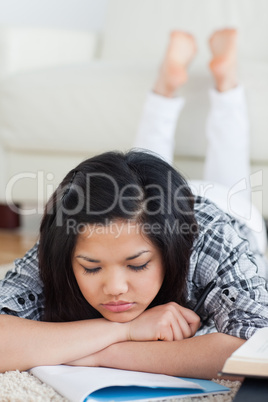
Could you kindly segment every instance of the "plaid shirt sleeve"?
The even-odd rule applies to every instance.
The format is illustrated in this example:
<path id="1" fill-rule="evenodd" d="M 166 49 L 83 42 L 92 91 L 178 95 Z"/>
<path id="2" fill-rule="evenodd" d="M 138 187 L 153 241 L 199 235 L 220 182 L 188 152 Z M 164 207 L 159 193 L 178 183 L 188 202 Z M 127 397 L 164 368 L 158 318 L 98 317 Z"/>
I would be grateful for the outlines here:
<path id="1" fill-rule="evenodd" d="M 0 314 L 7 314 L 34 320 L 40 320 L 43 314 L 44 306 L 43 286 L 39 274 L 37 249 L 38 251 L 38 243 L 32 249 L 28 251 L 24 257 L 15 261 L 15 267 L 10 271 L 8 271 L 4 279 L 0 283 Z"/>
<path id="2" fill-rule="evenodd" d="M 257 274 L 259 269 L 268 269 L 265 257 L 259 253 L 252 232 L 244 225 L 219 210 L 213 203 L 200 197 L 196 197 L 196 216 L 199 226 L 199 235 L 195 243 L 191 258 L 188 280 L 188 307 L 193 309 L 197 302 L 204 288 L 210 281 L 215 280 L 215 285 L 208 295 L 200 313 L 202 326 L 198 334 L 202 334 L 215 331 L 221 332 L 245 339 L 250 338 L 257 329 L 268 326 L 268 289 L 266 280 Z"/>

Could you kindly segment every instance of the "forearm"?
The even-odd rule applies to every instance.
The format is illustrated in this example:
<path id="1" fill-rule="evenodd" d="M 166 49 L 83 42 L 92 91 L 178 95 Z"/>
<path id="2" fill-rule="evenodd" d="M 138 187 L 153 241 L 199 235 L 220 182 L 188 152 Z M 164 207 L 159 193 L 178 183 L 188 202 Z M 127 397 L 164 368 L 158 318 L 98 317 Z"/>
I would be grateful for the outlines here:
<path id="1" fill-rule="evenodd" d="M 218 333 L 214 333 L 178 341 L 168 342 L 161 342 L 157 341 L 151 342 L 124 342 L 113 345 L 91 357 L 88 361 L 80 362 L 80 364 L 91 365 L 96 365 L 121 369 L 159 373 L 170 375 L 189 377 L 205 378 L 209 379 L 217 377 L 218 372 L 221 370 L 225 361 L 244 341 L 244 340 L 227 335 Z"/>
<path id="2" fill-rule="evenodd" d="M 128 334 L 126 325 L 112 322 L 102 319 L 81 321 L 65 323 L 52 323 L 33 321 L 10 316 L 0 315 L 0 328 L 1 340 L 0 353 L 1 357 L 0 366 L 0 372 L 17 369 L 21 370 L 25 370 L 38 365 L 49 365 L 60 364 L 86 356 L 99 351 L 117 342 L 122 342 L 128 340 Z"/>

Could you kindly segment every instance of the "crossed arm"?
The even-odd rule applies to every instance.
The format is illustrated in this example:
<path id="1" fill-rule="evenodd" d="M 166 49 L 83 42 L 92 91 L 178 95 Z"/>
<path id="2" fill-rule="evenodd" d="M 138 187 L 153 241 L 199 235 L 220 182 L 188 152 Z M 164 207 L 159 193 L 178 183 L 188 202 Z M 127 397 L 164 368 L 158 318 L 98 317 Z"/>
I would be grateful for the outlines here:
<path id="1" fill-rule="evenodd" d="M 239 347 L 246 341 L 229 335 L 218 333 L 212 333 L 178 341 L 164 342 L 126 342 L 114 344 L 97 353 L 77 361 L 71 362 L 68 364 L 77 365 L 109 367 L 129 370 L 149 372 L 178 376 L 208 379 L 217 378 L 219 372 L 222 368 L 226 359 Z"/>
<path id="2" fill-rule="evenodd" d="M 123 323 L 111 322 L 103 318 L 99 319 L 64 323 L 54 323 L 40 322 L 4 315 L 0 316 L 0 324 L 1 342 L 0 351 L 1 357 L 0 368 L 1 372 L 18 369 L 25 370 L 38 365 L 71 364 L 73 365 L 102 366 L 183 376 L 191 376 L 203 378 L 211 378 L 216 376 L 228 356 L 243 343 L 243 340 L 227 335 L 218 333 L 196 337 L 193 337 L 200 324 L 199 317 L 193 312 L 175 303 L 169 303 L 149 309 L 131 322 Z"/>

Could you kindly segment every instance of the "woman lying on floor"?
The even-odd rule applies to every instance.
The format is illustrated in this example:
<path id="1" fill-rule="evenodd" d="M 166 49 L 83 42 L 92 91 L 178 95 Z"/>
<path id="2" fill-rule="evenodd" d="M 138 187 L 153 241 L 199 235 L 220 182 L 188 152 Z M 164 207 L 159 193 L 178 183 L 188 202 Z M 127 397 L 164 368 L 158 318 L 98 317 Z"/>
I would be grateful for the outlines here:
<path id="1" fill-rule="evenodd" d="M 172 98 L 175 91 L 187 80 L 186 69 L 196 50 L 194 37 L 181 32 L 174 32 L 172 36 L 154 92 L 148 96 L 136 145 L 160 153 L 163 158 L 145 151 L 131 151 L 125 154 L 113 152 L 96 156 L 83 162 L 67 174 L 47 204 L 40 230 L 40 241 L 21 259 L 0 284 L 1 371 L 18 369 L 23 370 L 39 365 L 67 364 L 111 367 L 193 377 L 210 378 L 215 377 L 228 356 L 259 328 L 268 326 L 267 264 L 263 255 L 265 240 L 263 233 L 256 233 L 252 220 L 248 225 L 223 212 L 215 203 L 224 205 L 228 191 L 223 187 L 215 185 L 213 192 L 214 203 L 209 199 L 193 194 L 185 179 L 163 159 L 171 159 L 175 123 L 183 102 L 180 98 Z M 248 178 L 248 131 L 243 89 L 237 85 L 235 62 L 236 52 L 236 32 L 229 30 L 215 32 L 210 41 L 213 57 L 210 67 L 216 82 L 216 89 L 211 92 L 212 107 L 208 123 L 208 147 L 206 180 L 218 178 L 220 184 L 230 187 L 237 181 Z M 196 306 L 209 283 L 210 291 L 195 313 Z M 250 205 L 245 191 L 245 200 L 239 204 L 242 212 Z"/>

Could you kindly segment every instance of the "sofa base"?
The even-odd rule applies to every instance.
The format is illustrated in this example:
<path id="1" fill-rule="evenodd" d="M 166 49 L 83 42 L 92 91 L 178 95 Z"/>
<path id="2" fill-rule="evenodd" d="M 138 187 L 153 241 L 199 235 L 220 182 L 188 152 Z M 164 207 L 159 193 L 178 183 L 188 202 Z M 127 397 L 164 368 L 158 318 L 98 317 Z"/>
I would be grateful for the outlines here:
<path id="1" fill-rule="evenodd" d="M 4 204 L 0 204 L 0 229 L 14 229 L 20 227 L 20 215 L 16 212 L 12 211 L 12 210 L 8 205 Z"/>

